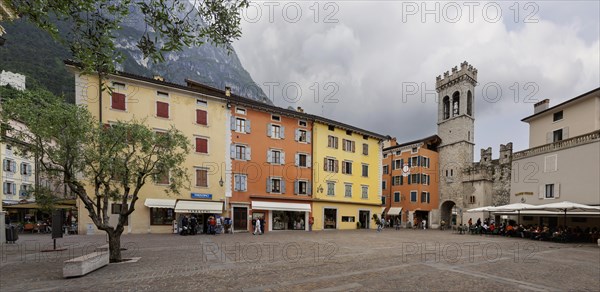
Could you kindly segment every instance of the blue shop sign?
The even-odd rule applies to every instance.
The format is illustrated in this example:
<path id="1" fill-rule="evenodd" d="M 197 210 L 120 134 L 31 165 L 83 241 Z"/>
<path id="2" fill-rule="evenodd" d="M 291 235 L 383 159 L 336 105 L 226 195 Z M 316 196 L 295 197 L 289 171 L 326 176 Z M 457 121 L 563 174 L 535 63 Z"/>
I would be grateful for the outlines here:
<path id="1" fill-rule="evenodd" d="M 212 194 L 193 193 L 191 193 L 191 198 L 196 199 L 212 199 Z"/>

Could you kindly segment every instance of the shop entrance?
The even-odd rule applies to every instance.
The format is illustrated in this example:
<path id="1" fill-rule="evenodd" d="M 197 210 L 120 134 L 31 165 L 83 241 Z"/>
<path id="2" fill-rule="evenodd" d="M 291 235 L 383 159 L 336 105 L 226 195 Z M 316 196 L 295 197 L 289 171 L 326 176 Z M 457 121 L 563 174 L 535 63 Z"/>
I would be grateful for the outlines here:
<path id="1" fill-rule="evenodd" d="M 370 215 L 370 211 L 361 211 L 363 210 L 359 211 L 359 220 L 361 228 L 362 229 L 368 229 L 370 220 L 369 221 Z"/>
<path id="2" fill-rule="evenodd" d="M 235 231 L 247 231 L 248 229 L 248 212 L 246 207 L 233 207 L 233 227 Z"/>
<path id="3" fill-rule="evenodd" d="M 324 208 L 324 229 L 336 229 L 337 227 L 337 209 Z"/>
<path id="4" fill-rule="evenodd" d="M 272 218 L 273 222 L 272 229 L 275 230 L 305 230 L 305 218 L 306 212 L 282 211 L 272 211 Z"/>

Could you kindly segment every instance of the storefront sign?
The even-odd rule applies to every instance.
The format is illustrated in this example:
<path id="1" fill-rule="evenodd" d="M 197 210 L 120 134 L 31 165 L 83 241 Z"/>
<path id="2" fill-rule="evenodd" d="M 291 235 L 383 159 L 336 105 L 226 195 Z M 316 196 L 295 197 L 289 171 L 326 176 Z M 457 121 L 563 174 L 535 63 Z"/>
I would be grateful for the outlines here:
<path id="1" fill-rule="evenodd" d="M 212 194 L 207 194 L 195 193 L 191 193 L 191 198 L 196 199 L 212 199 Z"/>
<path id="2" fill-rule="evenodd" d="M 533 195 L 533 192 L 519 192 L 521 193 L 516 193 L 515 196 L 531 195 Z"/>

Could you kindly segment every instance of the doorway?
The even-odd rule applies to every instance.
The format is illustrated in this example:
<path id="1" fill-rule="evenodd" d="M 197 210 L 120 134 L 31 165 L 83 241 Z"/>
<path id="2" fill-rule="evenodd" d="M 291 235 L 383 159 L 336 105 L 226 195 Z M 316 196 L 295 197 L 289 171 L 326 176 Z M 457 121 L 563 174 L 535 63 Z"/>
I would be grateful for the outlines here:
<path id="1" fill-rule="evenodd" d="M 245 207 L 233 207 L 233 227 L 235 231 L 248 231 L 247 208 Z"/>
<path id="2" fill-rule="evenodd" d="M 359 213 L 359 220 L 361 227 L 361 229 L 369 229 L 370 226 L 369 225 L 370 219 L 369 221 L 370 215 L 370 211 L 366 211 L 360 210 Z"/>

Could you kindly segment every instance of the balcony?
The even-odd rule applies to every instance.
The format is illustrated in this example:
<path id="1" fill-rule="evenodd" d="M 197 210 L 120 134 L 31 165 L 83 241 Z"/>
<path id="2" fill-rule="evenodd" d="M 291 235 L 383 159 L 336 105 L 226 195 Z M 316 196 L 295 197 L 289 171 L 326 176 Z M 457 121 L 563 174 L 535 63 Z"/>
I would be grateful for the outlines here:
<path id="1" fill-rule="evenodd" d="M 513 160 L 517 160 L 522 159 L 533 156 L 553 152 L 569 148 L 583 145 L 600 141 L 600 130 L 592 132 L 582 135 L 563 140 L 557 142 L 551 143 L 517 152 L 513 153 Z"/>

